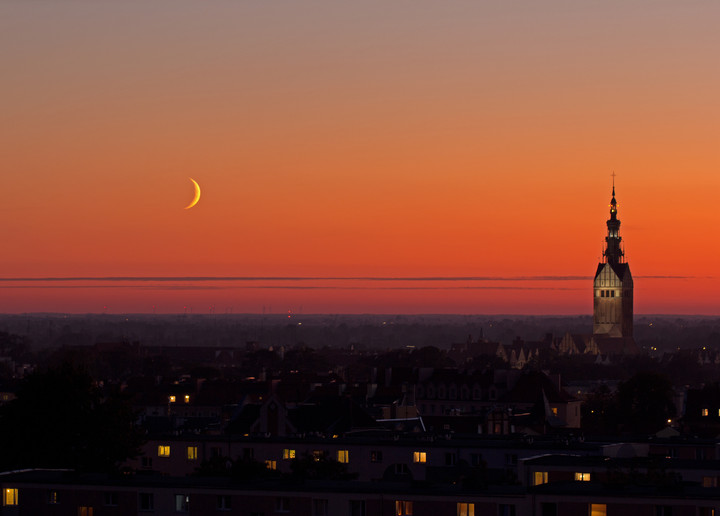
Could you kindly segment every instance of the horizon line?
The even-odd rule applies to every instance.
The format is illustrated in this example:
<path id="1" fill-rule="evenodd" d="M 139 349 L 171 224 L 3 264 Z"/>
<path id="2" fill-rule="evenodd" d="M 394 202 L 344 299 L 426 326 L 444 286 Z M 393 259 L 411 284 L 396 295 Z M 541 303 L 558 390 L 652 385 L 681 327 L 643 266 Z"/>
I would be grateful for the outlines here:
<path id="1" fill-rule="evenodd" d="M 59 276 L 37 277 L 0 277 L 0 282 L 56 282 L 79 281 L 100 281 L 119 282 L 123 281 L 160 282 L 185 281 L 190 282 L 241 281 L 382 281 L 434 282 L 445 281 L 579 281 L 591 280 L 593 276 L 570 275 L 564 276 L 556 275 L 538 275 L 536 276 Z M 636 279 L 708 279 L 715 278 L 712 276 L 664 275 L 647 275 L 645 276 L 636 276 Z"/>
<path id="2" fill-rule="evenodd" d="M 467 313 L 455 312 L 451 313 L 435 312 L 316 312 L 307 313 L 292 312 L 292 318 L 319 316 L 353 316 L 375 316 L 379 317 L 396 316 L 416 316 L 421 317 L 426 316 L 449 317 L 527 317 L 560 318 L 574 318 L 583 317 L 592 318 L 593 314 L 583 313 L 548 314 L 516 313 Z M 287 318 L 288 311 L 272 312 L 176 312 L 59 312 L 38 311 L 36 312 L 0 312 L 0 317 L 7 316 L 24 316 L 31 315 L 54 316 L 81 316 L 85 315 L 122 316 L 140 315 L 145 316 L 193 316 L 206 317 L 229 316 L 282 316 Z M 708 318 L 712 317 L 719 318 L 720 314 L 709 314 L 697 313 L 693 314 L 673 313 L 635 313 L 634 317 L 699 317 Z"/>

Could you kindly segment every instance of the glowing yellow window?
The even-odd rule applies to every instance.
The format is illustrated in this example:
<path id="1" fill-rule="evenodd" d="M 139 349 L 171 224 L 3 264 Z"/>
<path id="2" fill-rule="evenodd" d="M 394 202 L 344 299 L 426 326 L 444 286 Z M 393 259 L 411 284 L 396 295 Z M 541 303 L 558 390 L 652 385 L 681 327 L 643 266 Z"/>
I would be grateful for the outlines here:
<path id="1" fill-rule="evenodd" d="M 536 471 L 535 473 L 534 471 L 533 485 L 540 485 L 548 482 L 548 472 L 546 471 Z"/>
<path id="2" fill-rule="evenodd" d="M 474 507 L 474 503 L 457 503 L 457 516 L 475 516 Z"/>
<path id="3" fill-rule="evenodd" d="M 159 445 L 158 448 L 158 457 L 169 457 L 170 455 L 170 446 L 168 445 Z"/>
<path id="4" fill-rule="evenodd" d="M 552 407 L 551 410 L 554 416 L 557 416 L 558 412 L 558 408 L 556 407 Z"/>
<path id="5" fill-rule="evenodd" d="M 606 504 L 590 504 L 590 516 L 606 516 L 607 514 L 607 508 Z"/>
<path id="6" fill-rule="evenodd" d="M 283 449 L 283 459 L 286 460 L 290 460 L 295 458 L 296 456 L 296 450 L 292 449 Z"/>
<path id="7" fill-rule="evenodd" d="M 174 395 L 170 395 L 168 399 L 169 403 L 175 403 L 176 401 L 176 396 Z"/>
<path id="8" fill-rule="evenodd" d="M 18 505 L 18 488 L 6 488 L 3 492 L 3 505 L 8 506 L 13 506 Z"/>
<path id="9" fill-rule="evenodd" d="M 709 416 L 709 409 L 705 408 L 703 408 L 702 411 L 702 416 Z"/>
<path id="10" fill-rule="evenodd" d="M 187 449 L 187 459 L 190 460 L 197 460 L 198 458 L 198 448 L 195 446 L 188 446 Z"/>
<path id="11" fill-rule="evenodd" d="M 416 463 L 426 463 L 427 459 L 427 452 L 415 451 L 413 455 L 413 461 Z"/>
<path id="12" fill-rule="evenodd" d="M 274 460 L 265 460 L 265 464 L 267 469 L 274 470 L 278 469 L 277 468 L 277 462 Z"/>
<path id="13" fill-rule="evenodd" d="M 395 512 L 396 516 L 412 516 L 413 512 L 413 502 L 409 501 L 396 501 L 396 510 Z"/>
<path id="14" fill-rule="evenodd" d="M 78 506 L 78 516 L 93 516 L 93 507 L 84 506 L 80 506 L 79 508 Z"/>
<path id="15" fill-rule="evenodd" d="M 591 474 L 588 472 L 576 472 L 574 477 L 576 482 L 577 481 L 590 481 L 591 479 Z"/>
<path id="16" fill-rule="evenodd" d="M 349 450 L 338 450 L 337 453 L 337 458 L 338 462 L 343 463 L 348 463 L 349 461 Z"/>
<path id="17" fill-rule="evenodd" d="M 190 397 L 189 395 L 185 395 L 184 397 L 184 401 L 185 403 L 189 403 L 190 401 Z"/>

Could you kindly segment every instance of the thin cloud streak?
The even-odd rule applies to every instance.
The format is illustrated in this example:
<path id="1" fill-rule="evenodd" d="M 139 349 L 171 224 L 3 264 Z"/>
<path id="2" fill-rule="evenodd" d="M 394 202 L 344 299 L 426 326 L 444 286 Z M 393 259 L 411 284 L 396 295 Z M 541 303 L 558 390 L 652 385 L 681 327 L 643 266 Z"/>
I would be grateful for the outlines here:
<path id="1" fill-rule="evenodd" d="M 519 281 L 584 281 L 591 280 L 593 276 L 442 276 L 420 277 L 343 276 L 319 277 L 266 276 L 126 276 L 101 276 L 97 277 L 8 277 L 0 278 L 0 282 L 12 283 L 17 282 L 74 282 L 82 281 L 95 282 L 99 281 L 114 282 L 126 282 L 130 281 L 143 282 L 215 282 L 222 281 L 226 282 L 285 281 L 299 282 L 308 281 L 364 281 L 395 282 L 405 281 L 409 282 L 502 281 L 512 282 Z M 651 275 L 645 276 L 636 276 L 636 279 L 712 279 L 712 276 Z"/>
<path id="2" fill-rule="evenodd" d="M 399 287 L 378 287 L 347 286 L 275 285 L 244 285 L 226 286 L 164 285 L 151 286 L 143 285 L 112 285 L 20 285 L 2 286 L 0 289 L 34 289 L 38 290 L 47 289 L 127 289 L 150 290 L 185 290 L 189 291 L 214 290 L 344 290 L 581 290 L 580 288 L 564 287 L 533 287 L 511 286 L 455 286 Z"/>

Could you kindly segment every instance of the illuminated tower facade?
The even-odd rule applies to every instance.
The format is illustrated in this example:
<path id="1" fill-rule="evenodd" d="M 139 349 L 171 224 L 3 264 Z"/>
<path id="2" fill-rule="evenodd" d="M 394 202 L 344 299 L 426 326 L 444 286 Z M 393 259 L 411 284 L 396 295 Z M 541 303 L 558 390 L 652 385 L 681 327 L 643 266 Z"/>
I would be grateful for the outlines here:
<path id="1" fill-rule="evenodd" d="M 606 335 L 610 337 L 633 337 L 633 281 L 628 264 L 624 261 L 624 252 L 621 246 L 622 239 L 619 235 L 620 221 L 617 217 L 617 202 L 615 198 L 615 188 L 613 182 L 612 197 L 610 204 L 610 217 L 607 221 L 607 228 L 606 247 L 603 253 L 603 261 L 599 264 L 594 278 L 593 293 L 594 318 L 593 333 L 597 335 Z"/>

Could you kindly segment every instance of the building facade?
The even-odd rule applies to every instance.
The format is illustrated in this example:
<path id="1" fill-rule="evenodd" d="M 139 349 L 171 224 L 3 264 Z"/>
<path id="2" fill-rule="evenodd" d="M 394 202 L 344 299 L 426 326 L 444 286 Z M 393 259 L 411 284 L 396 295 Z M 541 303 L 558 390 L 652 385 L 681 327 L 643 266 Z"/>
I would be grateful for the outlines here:
<path id="1" fill-rule="evenodd" d="M 603 261 L 598 264 L 593 283 L 593 334 L 611 337 L 633 337 L 633 281 L 629 266 L 624 257 L 624 251 L 621 245 L 622 238 L 619 234 L 620 222 L 617 216 L 617 202 L 615 198 L 615 188 L 613 183 L 612 198 L 610 204 L 610 217 L 607 221 L 607 228 L 606 247 L 603 253 Z"/>

